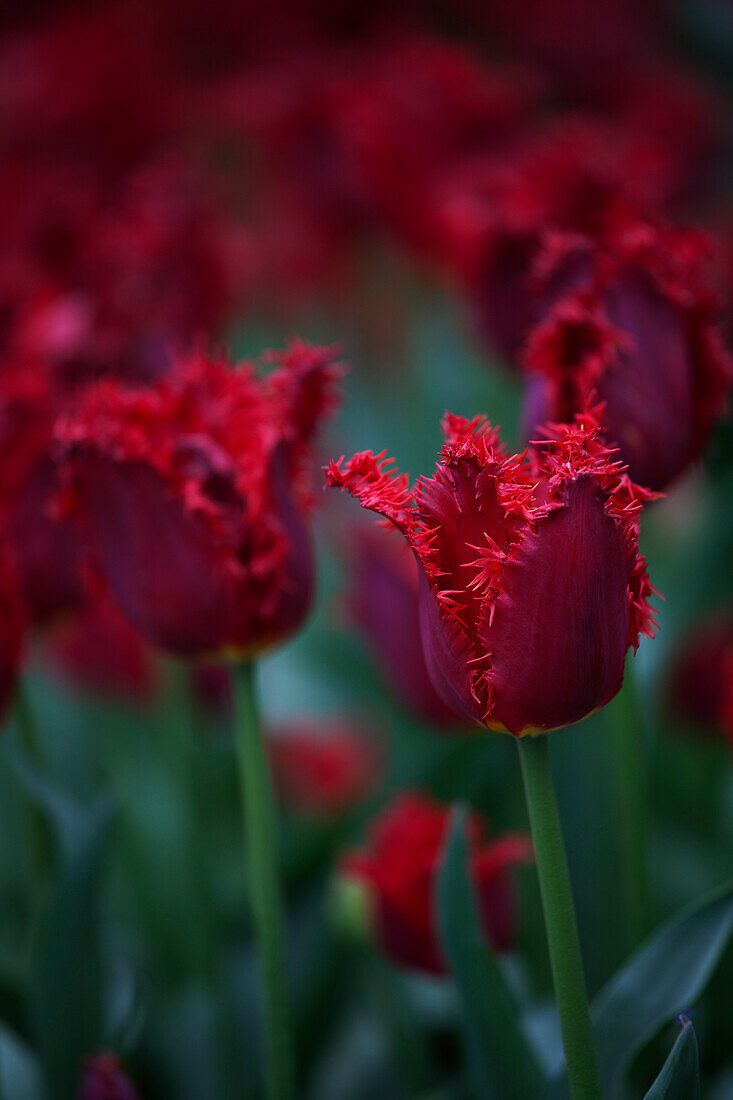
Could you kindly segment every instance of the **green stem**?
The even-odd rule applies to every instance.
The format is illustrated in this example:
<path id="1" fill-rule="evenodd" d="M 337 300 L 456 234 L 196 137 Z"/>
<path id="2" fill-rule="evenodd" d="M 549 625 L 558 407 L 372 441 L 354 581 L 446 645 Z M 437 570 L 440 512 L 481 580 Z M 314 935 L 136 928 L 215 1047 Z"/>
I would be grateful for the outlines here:
<path id="1" fill-rule="evenodd" d="M 517 740 L 527 805 L 533 837 L 552 972 L 572 1100 L 601 1100 L 601 1091 L 584 979 L 572 892 L 549 758 L 549 740 L 547 736 L 527 737 Z"/>
<path id="2" fill-rule="evenodd" d="M 278 880 L 279 867 L 276 816 L 269 768 L 259 721 L 254 669 L 250 662 L 235 666 L 237 721 L 236 741 L 247 848 L 252 911 L 261 972 L 265 1054 L 265 1070 L 268 1100 L 292 1100 L 295 1094 L 291 1028 L 286 979 L 284 922 Z"/>
<path id="3" fill-rule="evenodd" d="M 613 758 L 613 780 L 618 860 L 625 918 L 626 945 L 628 953 L 638 946 L 646 931 L 647 898 L 646 893 L 646 819 L 645 804 L 646 782 L 643 731 L 639 723 L 639 709 L 636 704 L 632 670 L 627 665 L 625 682 L 618 696 L 607 709 L 607 717 L 611 724 L 611 743 Z"/>

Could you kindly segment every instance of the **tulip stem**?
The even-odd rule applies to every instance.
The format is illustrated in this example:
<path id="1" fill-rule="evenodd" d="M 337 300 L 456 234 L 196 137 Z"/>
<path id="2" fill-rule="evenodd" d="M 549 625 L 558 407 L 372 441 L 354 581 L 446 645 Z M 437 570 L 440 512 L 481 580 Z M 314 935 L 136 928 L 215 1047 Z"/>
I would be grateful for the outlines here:
<path id="1" fill-rule="evenodd" d="M 262 989 L 265 1079 L 267 1100 L 294 1100 L 294 1079 L 292 1041 L 286 975 L 284 920 L 278 878 L 279 867 L 276 813 L 269 768 L 260 725 L 254 669 L 251 661 L 234 666 L 237 719 L 236 740 L 241 796 L 247 849 L 249 882 L 254 930 L 258 951 Z"/>
<path id="2" fill-rule="evenodd" d="M 527 805 L 534 843 L 549 952 L 572 1100 L 600 1100 L 602 1095 L 592 1032 L 572 893 L 549 756 L 549 738 L 545 736 L 527 736 L 517 740 Z"/>

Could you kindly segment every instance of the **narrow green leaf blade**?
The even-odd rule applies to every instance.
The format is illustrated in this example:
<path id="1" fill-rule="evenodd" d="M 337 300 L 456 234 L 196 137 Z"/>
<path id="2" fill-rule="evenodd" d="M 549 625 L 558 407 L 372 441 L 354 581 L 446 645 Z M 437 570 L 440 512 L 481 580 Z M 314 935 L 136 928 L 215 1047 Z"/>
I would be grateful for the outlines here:
<path id="1" fill-rule="evenodd" d="M 33 1017 L 35 1035 L 45 1075 L 49 1100 L 66 1100 L 76 1094 L 83 1057 L 100 1048 L 104 1037 L 102 1017 L 103 1002 L 97 905 L 99 874 L 113 809 L 107 799 L 101 799 L 87 810 L 80 809 L 75 822 L 73 844 L 61 842 L 62 857 L 57 876 L 41 917 L 34 952 Z"/>
<path id="2" fill-rule="evenodd" d="M 475 1088 L 482 1100 L 524 1100 L 528 1097 L 541 1095 L 542 1076 L 533 1054 L 521 1030 L 517 1006 L 505 982 L 501 971 L 480 930 L 475 900 L 468 875 L 468 851 L 465 837 L 466 809 L 459 807 L 454 810 L 445 845 L 437 887 L 437 910 L 441 942 L 448 967 L 456 982 L 462 1003 L 464 1029 Z"/>
<path id="3" fill-rule="evenodd" d="M 733 882 L 729 882 L 712 894 L 687 908 L 662 926 L 619 970 L 595 999 L 592 1008 L 592 1018 L 604 1095 L 613 1100 L 623 1095 L 624 1079 L 635 1056 L 668 1022 L 692 1006 L 702 994 L 719 961 L 733 930 Z M 568 1095 L 567 1081 L 564 1073 L 554 1081 L 549 1094 L 552 1100 L 560 1100 Z"/>
<path id="4" fill-rule="evenodd" d="M 700 1092 L 700 1078 L 698 1048 L 694 1027 L 689 1019 L 681 1017 L 682 1029 L 660 1073 L 652 1086 L 645 1096 L 644 1100 L 699 1100 Z"/>

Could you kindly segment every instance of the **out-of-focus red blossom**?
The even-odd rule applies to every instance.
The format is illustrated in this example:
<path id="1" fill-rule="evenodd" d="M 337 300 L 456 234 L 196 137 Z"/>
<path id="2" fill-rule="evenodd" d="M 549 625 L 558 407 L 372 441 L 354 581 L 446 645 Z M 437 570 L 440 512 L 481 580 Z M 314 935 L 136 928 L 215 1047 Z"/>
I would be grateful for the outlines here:
<path id="1" fill-rule="evenodd" d="M 280 66 L 249 69 L 222 87 L 215 102 L 217 119 L 257 137 L 280 176 L 296 177 L 320 215 L 343 232 L 383 226 L 419 248 L 432 247 L 434 236 L 433 216 L 421 203 L 426 181 L 456 158 L 480 149 L 495 148 L 511 134 L 537 98 L 537 85 L 526 73 L 498 74 L 480 63 L 469 50 L 416 33 L 375 37 L 361 44 L 298 51 L 297 58 L 286 54 Z"/>
<path id="2" fill-rule="evenodd" d="M 657 491 L 666 487 L 702 453 L 715 420 L 724 409 L 733 370 L 717 324 L 718 302 L 705 275 L 709 242 L 699 233 L 632 221 L 598 239 L 581 236 L 550 236 L 534 270 L 543 304 L 543 318 L 530 335 L 524 355 L 525 365 L 537 374 L 528 386 L 523 417 L 529 434 L 547 419 L 568 421 L 594 397 L 604 402 L 603 422 L 606 438 L 617 445 L 633 479 Z"/>
<path id="3" fill-rule="evenodd" d="M 75 529 L 55 514 L 54 499 L 58 488 L 55 469 L 50 450 L 53 426 L 58 406 L 56 386 L 45 362 L 30 358 L 25 360 L 14 358 L 7 361 L 0 370 L 0 454 L 3 464 L 2 521 L 9 551 L 13 559 L 24 604 L 35 623 L 42 623 L 61 613 L 76 610 L 83 604 L 85 593 L 81 546 Z"/>
<path id="4" fill-rule="evenodd" d="M 307 518 L 312 502 L 309 480 L 310 443 L 318 426 L 336 405 L 335 386 L 339 372 L 331 349 L 316 348 L 295 340 L 285 352 L 266 354 L 277 367 L 261 379 L 250 362 L 232 368 L 228 363 L 199 355 L 181 364 L 149 390 L 128 389 L 110 380 L 87 392 L 76 414 L 63 420 L 56 431 L 68 486 L 67 508 L 77 512 L 97 567 L 111 593 L 134 626 L 152 643 L 175 654 L 194 656 L 229 651 L 252 653 L 285 638 L 300 625 L 311 603 L 313 568 Z"/>
<path id="5" fill-rule="evenodd" d="M 420 633 L 420 591 L 419 570 L 414 557 L 397 535 L 361 525 L 354 533 L 350 546 L 350 556 L 353 568 L 353 582 L 349 603 L 353 617 L 365 639 L 383 675 L 398 698 L 418 716 L 432 723 L 455 727 L 463 719 L 445 704 L 434 688 L 425 661 Z"/>
<path id="6" fill-rule="evenodd" d="M 22 646 L 25 623 L 25 616 L 19 596 L 19 590 L 12 559 L 4 546 L 0 546 L 0 721 L 4 716 L 13 697 L 22 651 Z"/>
<path id="7" fill-rule="evenodd" d="M 438 975 L 446 972 L 437 937 L 437 924 L 434 903 L 436 878 L 450 816 L 449 809 L 418 793 L 406 793 L 397 797 L 371 825 L 368 848 L 347 855 L 342 862 L 341 874 L 366 885 L 374 925 L 373 933 L 380 948 L 390 960 L 398 965 Z M 531 841 L 523 835 L 507 834 L 495 840 L 485 840 L 485 822 L 477 815 L 472 815 L 469 827 L 470 871 L 484 934 L 496 950 L 505 951 L 512 947 L 516 924 L 511 874 L 512 867 L 532 859 Z"/>
<path id="8" fill-rule="evenodd" d="M 165 54 L 139 21 L 137 4 L 108 3 L 76 11 L 66 10 L 53 15 L 39 27 L 7 37 L 0 51 L 0 140 L 7 149 L 47 156 L 90 157 L 112 172 L 135 162 L 169 131 L 172 123 L 170 87 L 165 72 Z"/>
<path id="9" fill-rule="evenodd" d="M 668 705 L 673 714 L 695 725 L 702 731 L 722 731 L 733 744 L 733 612 L 715 615 L 698 625 L 686 640 L 673 659 L 668 674 Z"/>
<path id="10" fill-rule="evenodd" d="M 551 77 L 557 89 L 567 95 L 577 96 L 586 102 L 590 99 L 608 99 L 609 89 L 615 89 L 627 74 L 648 61 L 650 39 L 655 39 L 652 5 L 638 0 L 612 0 L 597 9 L 578 0 L 561 0 L 550 8 L 541 0 L 496 0 L 491 5 L 478 7 L 475 0 L 465 0 L 465 4 L 479 18 L 486 20 L 500 39 L 537 63 Z"/>
<path id="11" fill-rule="evenodd" d="M 537 311 L 532 271 L 547 230 L 596 234 L 620 218 L 622 211 L 656 209 L 663 200 L 670 184 L 656 144 L 606 120 L 571 116 L 526 134 L 503 156 L 470 158 L 433 182 L 431 201 L 443 267 L 456 278 L 468 301 L 479 335 L 511 363 L 516 359 Z"/>
<path id="12" fill-rule="evenodd" d="M 119 1058 L 113 1053 L 103 1052 L 87 1060 L 84 1068 L 79 1100 L 139 1100 L 139 1094 L 127 1076 Z"/>
<path id="13" fill-rule="evenodd" d="M 22 228 L 9 224 L 9 245 L 0 268 L 0 294 L 8 288 L 4 305 L 8 342 L 17 356 L 42 358 L 49 362 L 59 385 L 66 391 L 99 376 L 112 375 L 143 383 L 156 378 L 170 366 L 172 350 L 219 328 L 234 299 L 234 242 L 238 238 L 209 202 L 202 182 L 178 162 L 170 159 L 158 161 L 127 175 L 115 188 L 84 172 L 54 172 L 55 190 L 35 181 L 35 173 L 14 172 L 5 187 L 9 223 L 21 210 Z"/>
<path id="14" fill-rule="evenodd" d="M 275 783 L 284 802 L 299 813 L 317 816 L 337 815 L 351 809 L 366 798 L 374 788 L 381 772 L 382 756 L 378 748 L 349 726 L 341 722 L 325 721 L 321 724 L 299 723 L 275 731 L 269 739 L 269 751 Z"/>
<path id="15" fill-rule="evenodd" d="M 140 636 L 112 601 L 104 594 L 100 594 L 78 614 L 59 624 L 46 640 L 43 651 L 46 659 L 64 678 L 81 690 L 108 694 L 143 703 L 150 699 L 156 687 L 155 669 L 152 655 Z"/>
<path id="16" fill-rule="evenodd" d="M 652 495 L 631 483 L 613 452 L 601 443 L 597 408 L 576 417 L 574 425 L 549 425 L 543 447 L 522 456 L 507 456 L 494 430 L 478 416 L 470 421 L 447 413 L 443 423 L 446 440 L 433 478 L 421 477 L 412 489 L 406 476 L 393 472 L 390 460 L 366 451 L 328 466 L 329 484 L 349 491 L 363 505 L 390 520 L 404 534 L 421 568 L 421 628 L 426 661 L 435 686 L 447 703 L 479 725 L 518 736 L 540 733 L 580 720 L 612 699 L 621 686 L 626 650 L 637 646 L 640 633 L 653 634 L 654 619 L 648 600 L 652 590 L 638 545 L 638 521 L 642 503 Z"/>

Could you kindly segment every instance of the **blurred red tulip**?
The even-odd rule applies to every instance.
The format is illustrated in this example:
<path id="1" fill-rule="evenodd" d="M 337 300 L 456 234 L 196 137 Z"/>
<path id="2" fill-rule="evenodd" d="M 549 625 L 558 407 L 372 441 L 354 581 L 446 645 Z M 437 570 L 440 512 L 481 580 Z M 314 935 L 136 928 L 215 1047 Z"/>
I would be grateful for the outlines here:
<path id="1" fill-rule="evenodd" d="M 367 907 L 373 922 L 372 934 L 383 953 L 397 965 L 439 975 L 446 972 L 438 942 L 434 904 L 435 886 L 443 844 L 450 819 L 449 810 L 421 793 L 400 794 L 371 825 L 368 848 L 346 855 L 339 873 L 364 885 L 367 893 Z M 510 868 L 532 859 L 532 846 L 528 837 L 510 833 L 492 841 L 484 840 L 485 824 L 479 816 L 472 815 L 469 830 L 471 859 L 470 870 L 483 930 L 496 951 L 511 949 L 517 931 Z"/>
<path id="2" fill-rule="evenodd" d="M 79 1100 L 139 1100 L 138 1092 L 125 1074 L 122 1064 L 117 1056 L 111 1053 L 103 1052 L 87 1060 L 84 1070 Z"/>
<path id="3" fill-rule="evenodd" d="M 673 659 L 668 675 L 668 705 L 673 714 L 696 726 L 702 731 L 722 731 L 733 742 L 733 613 L 716 614 L 700 624 L 691 632 Z"/>
<path id="4" fill-rule="evenodd" d="M 434 477 L 422 477 L 411 489 L 407 478 L 390 469 L 391 461 L 366 451 L 328 467 L 327 482 L 350 492 L 364 506 L 388 518 L 403 532 L 421 567 L 421 626 L 425 656 L 434 684 L 447 703 L 479 725 L 518 736 L 543 732 L 578 721 L 611 700 L 621 686 L 626 650 L 637 646 L 640 633 L 653 633 L 653 614 L 647 602 L 652 590 L 638 545 L 638 515 L 649 494 L 631 483 L 611 451 L 600 443 L 597 410 L 588 410 L 571 426 L 551 426 L 544 447 L 534 454 L 506 457 L 496 432 L 478 417 L 470 421 L 447 414 L 443 425 L 447 438 Z"/>
<path id="5" fill-rule="evenodd" d="M 135 627 L 153 644 L 181 656 L 200 656 L 226 652 L 253 653 L 286 637 L 300 625 L 310 606 L 314 571 L 307 520 L 311 502 L 307 473 L 310 443 L 320 421 L 334 408 L 336 375 L 332 352 L 295 341 L 286 352 L 267 356 L 279 366 L 261 380 L 250 363 L 232 369 L 226 362 L 198 357 L 184 363 L 149 390 L 131 390 L 109 381 L 88 392 L 77 413 L 59 424 L 58 439 L 69 486 L 69 507 L 76 510 L 96 564 L 115 599 Z"/>
<path id="6" fill-rule="evenodd" d="M 352 614 L 382 673 L 397 697 L 420 718 L 439 725 L 455 726 L 462 721 L 461 716 L 445 704 L 434 688 L 425 661 L 420 633 L 419 569 L 413 556 L 396 534 L 360 526 L 351 538 L 350 555 L 353 566 L 353 583 L 349 601 Z"/>
<path id="7" fill-rule="evenodd" d="M 605 438 L 616 445 L 634 480 L 655 490 L 664 489 L 699 457 L 723 408 L 733 371 L 716 324 L 716 300 L 704 278 L 706 242 L 700 234 L 631 222 L 597 240 L 582 236 L 552 237 L 535 267 L 544 298 L 544 320 L 530 333 L 525 354 L 526 366 L 537 373 L 528 386 L 524 414 L 528 436 L 545 421 L 568 421 L 593 398 L 604 402 L 603 421 Z"/>
<path id="8" fill-rule="evenodd" d="M 336 815 L 351 809 L 366 798 L 374 788 L 381 772 L 381 754 L 377 746 L 342 722 L 325 721 L 321 724 L 303 722 L 287 726 L 274 732 L 268 742 L 275 783 L 285 804 L 301 814 L 320 816 Z"/>

